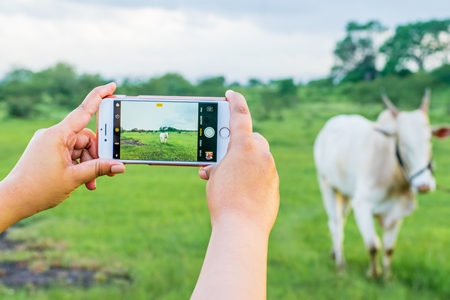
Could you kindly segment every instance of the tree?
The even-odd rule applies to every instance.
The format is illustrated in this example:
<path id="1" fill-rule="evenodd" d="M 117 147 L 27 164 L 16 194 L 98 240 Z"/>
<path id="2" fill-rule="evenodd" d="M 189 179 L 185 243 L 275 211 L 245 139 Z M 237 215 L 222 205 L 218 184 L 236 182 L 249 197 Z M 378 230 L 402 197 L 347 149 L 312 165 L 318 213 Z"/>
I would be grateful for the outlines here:
<path id="1" fill-rule="evenodd" d="M 387 29 L 377 21 L 370 21 L 365 24 L 359 24 L 356 22 L 348 22 L 346 29 L 347 34 L 344 39 L 338 42 L 334 51 L 335 63 L 330 74 L 335 81 L 344 81 L 355 82 L 365 80 L 373 80 L 377 75 L 377 70 L 375 65 L 378 54 L 374 41 L 377 36 Z"/>
<path id="2" fill-rule="evenodd" d="M 264 84 L 260 79 L 254 78 L 250 78 L 247 85 L 250 87 L 259 87 L 264 85 Z"/>
<path id="3" fill-rule="evenodd" d="M 149 88 L 154 91 L 153 94 L 164 95 L 192 95 L 193 91 L 191 83 L 184 78 L 184 77 L 179 74 L 175 73 L 168 73 L 160 77 L 151 79 Z"/>
<path id="4" fill-rule="evenodd" d="M 380 52 L 385 54 L 387 58 L 383 74 L 397 73 L 403 70 L 410 70 L 411 65 L 415 65 L 416 69 L 423 70 L 428 61 L 434 59 L 438 59 L 442 65 L 448 59 L 450 52 L 450 19 L 440 21 L 436 20 L 421 22 L 404 25 L 397 27 L 394 35 L 385 42 L 380 48 Z"/>
<path id="5" fill-rule="evenodd" d="M 298 88 L 295 84 L 292 78 L 286 78 L 288 79 L 272 80 L 269 86 L 261 91 L 261 98 L 262 118 L 266 119 L 270 118 L 271 114 L 275 113 L 278 120 L 282 120 L 283 116 L 282 114 L 283 110 L 291 108 L 295 106 L 299 101 L 297 94 Z"/>
<path id="6" fill-rule="evenodd" d="M 32 71 L 25 69 L 19 68 L 12 71 L 5 75 L 5 76 L 0 82 L 0 101 L 4 101 L 8 96 L 15 96 L 20 95 L 24 93 L 31 94 L 31 93 L 27 87 L 27 83 L 34 74 Z"/>
<path id="7" fill-rule="evenodd" d="M 29 70 L 19 68 L 8 73 L 0 83 L 0 101 L 4 101 L 6 104 L 6 110 L 9 116 L 20 118 L 27 118 L 37 114 L 37 106 L 41 103 L 41 98 L 36 96 L 36 88 L 29 85 L 30 80 L 32 79 L 35 73 Z"/>
<path id="8" fill-rule="evenodd" d="M 56 65 L 40 72 L 37 72 L 30 83 L 41 89 L 41 92 L 45 92 L 51 95 L 55 102 L 59 105 L 71 108 L 76 107 L 82 99 L 73 99 L 73 95 L 77 90 L 76 81 L 78 76 L 73 66 L 63 63 L 57 63 Z"/>
<path id="9" fill-rule="evenodd" d="M 201 80 L 198 84 L 197 86 L 197 90 L 201 95 L 210 96 L 222 96 L 224 95 L 227 88 L 225 86 L 225 79 L 222 75 L 217 77 L 213 77 Z"/>

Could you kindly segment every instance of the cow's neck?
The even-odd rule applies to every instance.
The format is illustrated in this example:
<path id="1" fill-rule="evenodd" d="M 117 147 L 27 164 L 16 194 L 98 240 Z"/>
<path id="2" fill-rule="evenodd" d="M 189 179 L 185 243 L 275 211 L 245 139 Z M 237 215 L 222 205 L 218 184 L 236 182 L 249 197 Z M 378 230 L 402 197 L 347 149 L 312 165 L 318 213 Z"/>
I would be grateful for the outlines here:
<path id="1" fill-rule="evenodd" d="M 381 152 L 389 153 L 385 158 L 384 166 L 389 169 L 384 175 L 390 177 L 391 193 L 403 193 L 411 189 L 410 181 L 408 179 L 408 175 L 404 167 L 404 160 L 401 155 L 398 149 L 398 145 L 397 136 L 384 130 L 380 128 L 374 127 L 374 130 L 379 133 L 382 138 L 378 139 L 381 144 L 379 150 Z"/>

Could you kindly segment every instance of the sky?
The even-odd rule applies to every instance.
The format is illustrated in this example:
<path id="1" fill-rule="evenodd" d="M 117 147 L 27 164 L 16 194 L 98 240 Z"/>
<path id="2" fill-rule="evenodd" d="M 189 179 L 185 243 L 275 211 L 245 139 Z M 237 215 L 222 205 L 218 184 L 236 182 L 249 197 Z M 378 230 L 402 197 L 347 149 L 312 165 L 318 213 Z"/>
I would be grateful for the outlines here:
<path id="1" fill-rule="evenodd" d="M 131 130 L 135 128 L 147 130 L 159 130 L 160 127 L 172 127 L 185 130 L 198 130 L 198 104 L 194 103 L 175 103 L 165 102 L 158 105 L 154 102 L 132 101 L 128 102 L 122 101 L 121 114 L 121 127 L 127 130 Z"/>
<path id="2" fill-rule="evenodd" d="M 302 0 L 235 0 L 221 1 L 193 0 L 189 1 L 171 0 L 160 1 L 142 0 L 0 0 L 0 78 L 15 68 L 24 68 L 39 71 L 61 62 L 73 65 L 79 73 L 98 73 L 107 79 L 120 80 L 127 77 L 138 79 L 161 76 L 169 72 L 175 72 L 194 82 L 213 76 L 224 76 L 229 83 L 237 81 L 244 84 L 251 78 L 267 81 L 271 79 L 293 78 L 298 82 L 305 82 L 327 76 L 333 64 L 333 50 L 337 42 L 345 36 L 345 26 L 350 21 L 365 22 L 376 19 L 389 28 L 392 33 L 396 26 L 413 22 L 450 18 L 450 0 L 395 0 L 366 1 L 362 0 Z"/>

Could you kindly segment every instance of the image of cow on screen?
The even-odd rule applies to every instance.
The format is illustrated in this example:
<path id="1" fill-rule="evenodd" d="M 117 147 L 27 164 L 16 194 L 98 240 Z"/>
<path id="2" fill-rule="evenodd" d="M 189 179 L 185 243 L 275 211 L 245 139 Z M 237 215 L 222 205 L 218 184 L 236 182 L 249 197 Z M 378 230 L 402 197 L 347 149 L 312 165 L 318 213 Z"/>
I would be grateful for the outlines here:
<path id="1" fill-rule="evenodd" d="M 123 101 L 121 111 L 120 145 L 121 159 L 126 160 L 145 160 L 168 161 L 197 161 L 198 119 L 198 103 L 165 102 Z"/>

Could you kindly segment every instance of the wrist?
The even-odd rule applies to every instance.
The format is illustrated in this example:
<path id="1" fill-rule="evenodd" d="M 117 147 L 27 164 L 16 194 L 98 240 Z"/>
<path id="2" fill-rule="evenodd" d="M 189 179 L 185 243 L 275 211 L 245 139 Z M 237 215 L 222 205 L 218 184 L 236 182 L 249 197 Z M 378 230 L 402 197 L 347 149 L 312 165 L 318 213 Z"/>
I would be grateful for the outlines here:
<path id="1" fill-rule="evenodd" d="M 271 230 L 273 226 L 273 223 L 263 218 L 257 214 L 245 213 L 241 211 L 235 211 L 233 210 L 228 212 L 224 212 L 219 215 L 214 216 L 211 220 L 213 233 L 215 231 L 235 231 L 244 234 L 248 232 L 259 237 L 259 238 L 268 240 Z"/>

